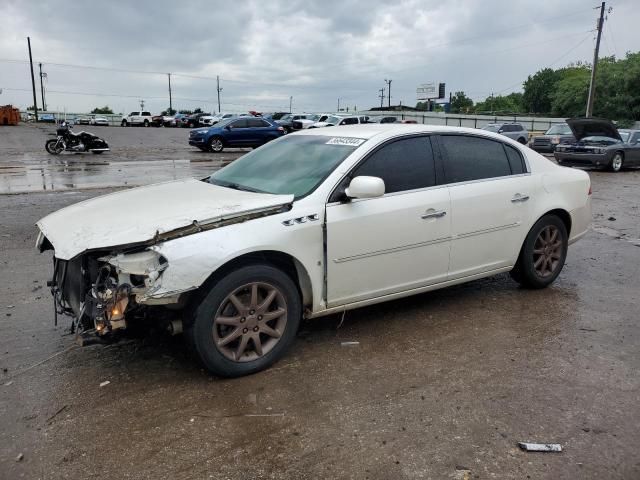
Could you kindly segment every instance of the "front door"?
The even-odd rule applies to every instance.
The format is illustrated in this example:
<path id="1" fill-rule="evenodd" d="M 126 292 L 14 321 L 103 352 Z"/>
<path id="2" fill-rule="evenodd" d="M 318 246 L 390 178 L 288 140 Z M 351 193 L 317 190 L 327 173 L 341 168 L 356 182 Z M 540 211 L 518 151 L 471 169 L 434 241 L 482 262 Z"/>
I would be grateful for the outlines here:
<path id="1" fill-rule="evenodd" d="M 241 146 L 246 143 L 246 138 L 248 130 L 248 126 L 247 119 L 239 119 L 234 121 L 233 121 L 228 125 L 229 129 L 228 133 L 225 135 L 226 139 L 226 143 L 230 146 Z"/>
<path id="2" fill-rule="evenodd" d="M 346 202 L 330 201 L 326 209 L 327 235 L 327 301 L 329 307 L 360 301 L 444 281 L 448 272 L 450 240 L 450 204 L 448 188 L 436 186 L 434 159 L 430 138 L 426 136 L 416 136 L 397 140 L 382 146 L 371 154 L 352 171 L 349 177 L 370 176 L 382 178 L 385 183 L 385 196 L 368 199 L 356 199 Z"/>

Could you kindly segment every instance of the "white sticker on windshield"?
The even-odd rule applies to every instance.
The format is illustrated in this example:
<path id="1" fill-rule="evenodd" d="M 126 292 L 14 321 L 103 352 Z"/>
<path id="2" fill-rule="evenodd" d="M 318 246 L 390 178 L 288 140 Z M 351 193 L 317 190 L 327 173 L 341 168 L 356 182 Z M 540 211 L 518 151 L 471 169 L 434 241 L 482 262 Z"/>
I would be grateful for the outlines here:
<path id="1" fill-rule="evenodd" d="M 332 145 L 336 145 L 353 146 L 355 147 L 359 146 L 365 142 L 365 139 L 356 138 L 348 137 L 332 137 L 326 144 Z"/>

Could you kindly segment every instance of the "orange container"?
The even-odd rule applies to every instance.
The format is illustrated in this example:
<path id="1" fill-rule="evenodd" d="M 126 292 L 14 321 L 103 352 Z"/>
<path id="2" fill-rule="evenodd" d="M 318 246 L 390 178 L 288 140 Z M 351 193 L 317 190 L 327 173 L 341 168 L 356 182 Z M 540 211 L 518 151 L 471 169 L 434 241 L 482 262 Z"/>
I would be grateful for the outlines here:
<path id="1" fill-rule="evenodd" d="M 7 105 L 3 106 L 0 106 L 0 125 L 17 125 L 20 120 L 20 115 L 19 110 L 11 105 Z"/>

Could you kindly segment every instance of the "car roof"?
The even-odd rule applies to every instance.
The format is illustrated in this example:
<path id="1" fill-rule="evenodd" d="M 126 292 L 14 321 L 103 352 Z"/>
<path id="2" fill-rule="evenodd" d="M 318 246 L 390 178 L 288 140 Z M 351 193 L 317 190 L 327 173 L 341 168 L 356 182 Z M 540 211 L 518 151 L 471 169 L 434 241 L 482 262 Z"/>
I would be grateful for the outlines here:
<path id="1" fill-rule="evenodd" d="M 331 137 L 342 137 L 368 139 L 379 137 L 383 139 L 390 138 L 401 135 L 427 133 L 447 133 L 470 134 L 496 139 L 504 142 L 510 139 L 494 133 L 478 129 L 463 127 L 443 126 L 416 124 L 386 123 L 388 124 L 359 124 L 311 129 L 295 132 L 289 135 L 313 135 Z"/>

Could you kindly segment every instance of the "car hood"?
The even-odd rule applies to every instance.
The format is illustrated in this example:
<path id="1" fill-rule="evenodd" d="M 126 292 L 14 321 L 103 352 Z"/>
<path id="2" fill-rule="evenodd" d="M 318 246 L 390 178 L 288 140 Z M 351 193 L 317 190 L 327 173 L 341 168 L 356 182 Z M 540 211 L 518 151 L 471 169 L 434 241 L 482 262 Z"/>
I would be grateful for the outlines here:
<path id="1" fill-rule="evenodd" d="M 294 195 L 275 195 L 241 191 L 214 185 L 207 182 L 194 179 L 184 179 L 125 190 L 87 200 L 56 211 L 37 222 L 39 229 L 53 247 L 57 258 L 68 260 L 88 250 L 111 248 L 163 241 L 223 225 L 279 212 L 289 207 Z M 39 236 L 39 244 L 44 240 Z"/>
<path id="2" fill-rule="evenodd" d="M 613 138 L 618 140 L 622 140 L 615 125 L 610 120 L 597 118 L 573 118 L 565 120 L 571 129 L 577 141 L 579 141 L 586 137 L 601 136 Z"/>

